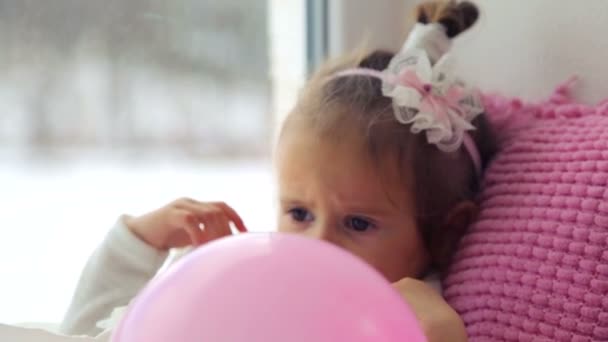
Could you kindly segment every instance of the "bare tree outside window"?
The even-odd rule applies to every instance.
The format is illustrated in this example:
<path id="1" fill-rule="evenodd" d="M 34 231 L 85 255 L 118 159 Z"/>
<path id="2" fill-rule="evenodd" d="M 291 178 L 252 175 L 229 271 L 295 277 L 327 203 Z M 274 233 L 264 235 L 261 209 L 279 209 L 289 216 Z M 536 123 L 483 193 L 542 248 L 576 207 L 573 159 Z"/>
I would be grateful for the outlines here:
<path id="1" fill-rule="evenodd" d="M 90 151 L 128 152 L 130 156 L 175 151 L 192 156 L 261 156 L 267 154 L 271 138 L 270 91 L 266 1 L 214 0 L 105 0 L 0 0 L 0 145 L 4 148 L 16 148 L 33 156 Z"/>

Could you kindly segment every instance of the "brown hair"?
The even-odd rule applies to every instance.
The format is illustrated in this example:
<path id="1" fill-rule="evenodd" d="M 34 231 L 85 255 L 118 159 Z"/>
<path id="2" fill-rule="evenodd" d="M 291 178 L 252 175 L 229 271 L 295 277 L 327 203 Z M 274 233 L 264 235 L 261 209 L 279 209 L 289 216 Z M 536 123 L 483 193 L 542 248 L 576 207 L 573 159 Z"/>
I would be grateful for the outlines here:
<path id="1" fill-rule="evenodd" d="M 413 191 L 418 225 L 435 268 L 442 270 L 448 265 L 451 253 L 463 232 L 444 232 L 440 230 L 450 210 L 460 202 L 474 200 L 481 184 L 469 155 L 462 149 L 452 153 L 442 152 L 434 145 L 428 143 L 425 134 L 411 134 L 410 126 L 399 123 L 395 118 L 391 99 L 382 95 L 381 80 L 365 76 L 330 77 L 338 71 L 355 67 L 382 70 L 387 67 L 394 54 L 386 51 L 375 51 L 363 56 L 351 56 L 323 66 L 309 81 L 304 89 L 296 106 L 287 119 L 282 129 L 293 127 L 304 119 L 308 126 L 322 136 L 338 139 L 345 129 L 357 129 L 365 141 L 369 154 L 379 167 L 386 166 L 387 157 L 398 162 L 399 174 L 410 177 L 409 182 L 401 181 Z M 470 133 L 479 150 L 484 169 L 497 147 L 489 123 L 483 114 L 472 121 L 476 129 Z M 427 3 L 418 8 L 419 15 L 439 22 L 448 21 L 447 16 L 463 16 L 459 9 L 463 3 L 449 2 L 441 5 L 436 4 L 435 9 L 441 13 L 430 12 Z M 454 20 L 459 24 L 453 26 L 459 34 L 473 24 L 461 25 L 465 20 Z"/>
<path id="2" fill-rule="evenodd" d="M 454 37 L 471 27 L 477 20 L 479 16 L 479 11 L 475 5 L 467 1 L 459 2 L 453 1 L 431 1 L 420 4 L 415 11 L 417 21 L 424 24 L 435 22 L 440 23 L 446 30 L 446 35 L 450 38 Z"/>

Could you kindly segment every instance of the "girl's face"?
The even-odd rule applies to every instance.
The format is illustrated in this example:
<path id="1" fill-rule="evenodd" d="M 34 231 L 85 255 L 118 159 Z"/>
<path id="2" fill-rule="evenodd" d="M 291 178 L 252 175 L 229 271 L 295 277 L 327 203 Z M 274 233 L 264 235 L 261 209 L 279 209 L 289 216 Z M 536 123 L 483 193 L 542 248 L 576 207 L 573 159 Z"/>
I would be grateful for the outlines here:
<path id="1" fill-rule="evenodd" d="M 429 258 L 423 244 L 414 216 L 413 198 L 398 179 L 398 175 L 380 175 L 377 166 L 372 162 L 359 139 L 348 138 L 334 141 L 323 140 L 309 132 L 292 130 L 282 137 L 277 153 L 279 192 L 280 200 L 279 231 L 298 234 L 327 241 L 348 250 L 368 262 L 392 282 L 408 277 L 419 277 L 428 265 Z"/>

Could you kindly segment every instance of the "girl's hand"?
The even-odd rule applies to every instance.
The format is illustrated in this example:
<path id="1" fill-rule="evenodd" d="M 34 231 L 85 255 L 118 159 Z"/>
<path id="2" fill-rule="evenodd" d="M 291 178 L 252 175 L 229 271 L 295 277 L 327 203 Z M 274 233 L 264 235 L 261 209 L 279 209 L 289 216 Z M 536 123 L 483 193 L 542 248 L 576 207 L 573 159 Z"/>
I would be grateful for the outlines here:
<path id="1" fill-rule="evenodd" d="M 423 282 L 412 278 L 405 278 L 393 284 L 393 285 L 409 305 L 414 312 L 418 320 L 423 331 L 429 342 L 440 342 L 447 341 L 454 342 L 467 341 L 467 337 L 465 327 L 463 322 L 459 316 L 447 303 L 436 290 Z"/>
<path id="2" fill-rule="evenodd" d="M 146 243 L 155 248 L 161 250 L 191 246 L 197 246 L 212 240 L 232 234 L 230 223 L 234 224 L 238 231 L 243 232 L 247 230 L 241 218 L 233 209 L 223 202 L 200 202 L 186 197 L 175 201 L 159 209 L 138 217 L 125 217 L 125 224 L 133 233 Z"/>

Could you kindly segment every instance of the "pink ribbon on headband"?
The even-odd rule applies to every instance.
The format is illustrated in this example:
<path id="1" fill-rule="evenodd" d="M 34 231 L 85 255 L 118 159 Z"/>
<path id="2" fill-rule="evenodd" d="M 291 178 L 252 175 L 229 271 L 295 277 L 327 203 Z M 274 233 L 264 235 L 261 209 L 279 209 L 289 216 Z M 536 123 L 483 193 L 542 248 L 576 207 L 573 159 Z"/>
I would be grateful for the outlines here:
<path id="1" fill-rule="evenodd" d="M 458 113 L 462 113 L 458 102 L 462 99 L 463 92 L 457 87 L 450 87 L 446 94 L 444 96 L 440 96 L 433 88 L 432 84 L 423 82 L 413 70 L 405 70 L 398 76 L 396 84 L 399 85 L 413 88 L 418 91 L 422 98 L 420 102 L 419 110 L 426 112 L 434 112 L 437 116 L 437 120 L 449 130 L 453 128 L 448 115 L 448 110 L 453 110 Z"/>
<path id="2" fill-rule="evenodd" d="M 442 150 L 448 152 L 454 151 L 463 145 L 473 164 L 477 175 L 481 176 L 482 166 L 480 154 L 473 139 L 466 131 L 476 128 L 469 122 L 483 110 L 474 106 L 467 108 L 463 108 L 463 101 L 471 96 L 462 85 L 452 82 L 445 82 L 438 84 L 423 81 L 415 70 L 416 65 L 401 65 L 397 73 L 392 73 L 364 68 L 354 68 L 339 72 L 333 77 L 356 76 L 367 76 L 377 78 L 383 81 L 383 92 L 385 96 L 392 97 L 395 109 L 395 115 L 398 121 L 404 124 L 412 124 L 412 132 L 417 133 L 423 130 L 427 131 L 427 138 L 429 142 L 435 144 Z M 405 94 L 394 91 L 395 87 L 403 87 L 415 90 L 413 93 L 409 91 Z M 407 109 L 415 109 L 420 115 L 410 114 Z M 412 56 L 396 55 L 402 61 Z M 400 111 L 404 108 L 408 114 L 404 117 Z M 417 51 L 416 57 L 424 56 Z M 387 91 L 387 87 L 392 89 Z"/>
<path id="3" fill-rule="evenodd" d="M 413 70 L 405 70 L 398 77 L 397 82 L 399 85 L 412 87 L 418 91 L 422 96 L 420 111 L 430 111 L 436 113 L 438 121 L 451 131 L 452 125 L 449 117 L 448 110 L 452 110 L 463 118 L 464 114 L 459 103 L 464 97 L 464 92 L 461 87 L 455 86 L 450 86 L 443 97 L 433 91 L 433 85 L 429 83 L 424 83 Z M 481 176 L 481 158 L 475 143 L 470 135 L 465 132 L 463 136 L 463 143 L 466 150 L 470 156 L 478 176 Z"/>

